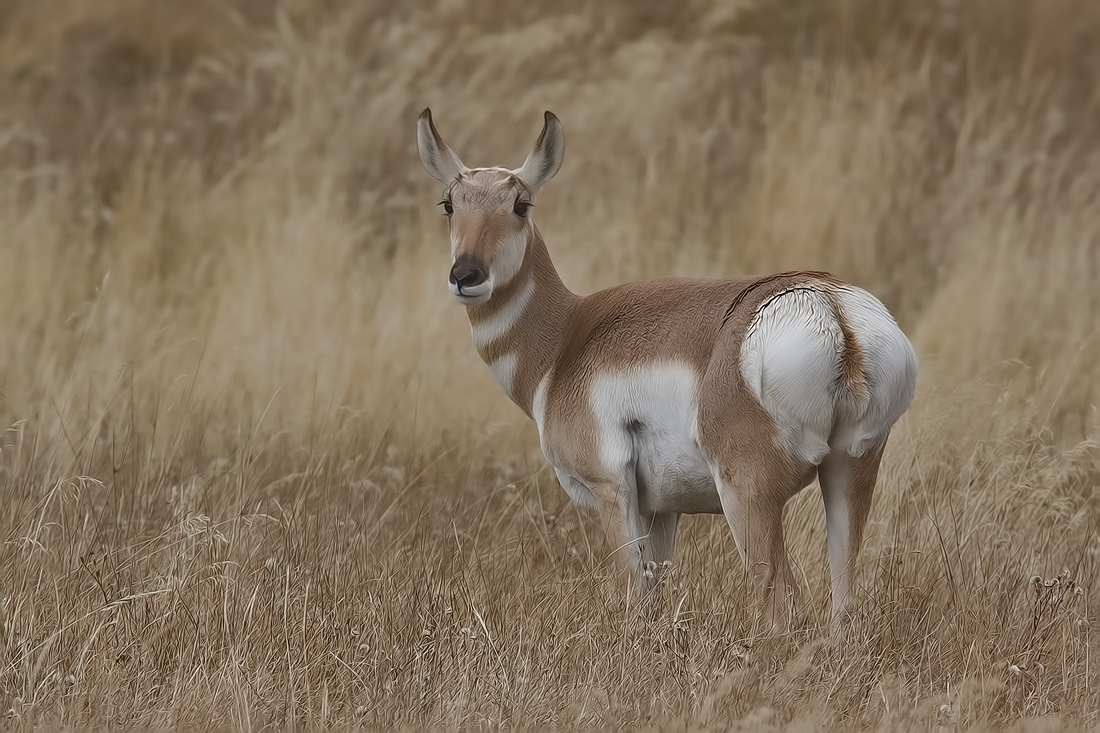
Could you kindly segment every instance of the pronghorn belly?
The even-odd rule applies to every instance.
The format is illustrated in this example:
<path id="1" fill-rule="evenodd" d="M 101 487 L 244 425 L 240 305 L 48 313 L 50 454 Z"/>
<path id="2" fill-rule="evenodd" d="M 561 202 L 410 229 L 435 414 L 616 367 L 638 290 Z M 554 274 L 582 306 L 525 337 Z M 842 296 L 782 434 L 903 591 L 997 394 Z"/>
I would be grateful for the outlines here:
<path id="1" fill-rule="evenodd" d="M 635 474 L 641 510 L 651 513 L 671 512 L 688 514 L 701 513 L 722 513 L 721 501 L 708 462 L 693 437 L 687 435 L 663 433 L 660 424 L 643 424 L 635 432 L 636 459 Z"/>
<path id="2" fill-rule="evenodd" d="M 699 447 L 697 405 L 698 377 L 695 369 L 685 363 L 665 362 L 596 375 L 589 386 L 590 403 L 598 431 L 600 463 L 609 474 L 622 477 L 624 486 L 636 484 L 639 508 L 644 512 L 721 513 L 721 505 L 706 458 Z"/>

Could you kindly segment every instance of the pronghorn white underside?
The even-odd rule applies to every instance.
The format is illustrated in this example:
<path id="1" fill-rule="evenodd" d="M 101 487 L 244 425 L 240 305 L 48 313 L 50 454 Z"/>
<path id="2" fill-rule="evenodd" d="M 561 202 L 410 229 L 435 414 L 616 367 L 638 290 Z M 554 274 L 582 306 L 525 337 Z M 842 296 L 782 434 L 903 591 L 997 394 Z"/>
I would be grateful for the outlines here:
<path id="1" fill-rule="evenodd" d="M 489 320 L 471 326 L 471 332 L 475 345 L 479 349 L 483 349 L 508 333 L 525 310 L 530 302 L 535 291 L 535 284 L 533 280 L 528 280 L 505 306 Z"/>

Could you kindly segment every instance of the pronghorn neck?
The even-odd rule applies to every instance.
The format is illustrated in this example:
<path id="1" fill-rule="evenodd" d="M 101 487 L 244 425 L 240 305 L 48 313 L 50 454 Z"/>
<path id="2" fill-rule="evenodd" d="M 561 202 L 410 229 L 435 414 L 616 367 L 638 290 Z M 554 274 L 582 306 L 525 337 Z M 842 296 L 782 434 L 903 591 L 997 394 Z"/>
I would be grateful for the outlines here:
<path id="1" fill-rule="evenodd" d="M 540 379 L 550 368 L 559 347 L 564 340 L 568 321 L 577 297 L 566 288 L 555 269 L 539 231 L 532 224 L 532 232 L 521 269 L 505 286 L 498 288 L 489 302 L 467 306 L 475 347 L 492 372 L 495 379 L 514 402 L 530 415 L 534 392 Z"/>

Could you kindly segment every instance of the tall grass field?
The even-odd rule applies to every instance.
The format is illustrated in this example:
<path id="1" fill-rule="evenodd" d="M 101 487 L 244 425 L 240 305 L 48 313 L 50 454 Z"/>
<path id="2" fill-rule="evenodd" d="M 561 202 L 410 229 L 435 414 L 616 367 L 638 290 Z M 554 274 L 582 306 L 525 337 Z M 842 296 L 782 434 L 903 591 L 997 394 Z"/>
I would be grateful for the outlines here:
<path id="1" fill-rule="evenodd" d="M 0 714 L 10 729 L 239 729 L 1058 730 L 1100 727 L 1100 32 L 1100 6 L 1090 0 L 528 0 L 3 0 L 0 10 Z M 448 294 L 449 247 L 436 184 L 420 169 L 414 120 L 425 106 L 467 164 L 520 166 L 550 108 L 565 123 L 566 162 L 532 212 L 566 285 L 581 293 L 656 275 L 733 276 L 797 269 L 827 270 L 878 295 L 911 339 L 921 361 L 917 397 L 888 443 L 861 560 L 852 633 L 844 651 L 830 648 L 824 510 L 815 484 L 789 502 L 784 526 L 809 621 L 788 635 L 767 631 L 723 517 L 685 517 L 661 615 L 648 619 L 624 592 L 597 518 L 574 508 L 542 458 L 534 426 L 498 389 L 472 345 L 465 313 Z"/>

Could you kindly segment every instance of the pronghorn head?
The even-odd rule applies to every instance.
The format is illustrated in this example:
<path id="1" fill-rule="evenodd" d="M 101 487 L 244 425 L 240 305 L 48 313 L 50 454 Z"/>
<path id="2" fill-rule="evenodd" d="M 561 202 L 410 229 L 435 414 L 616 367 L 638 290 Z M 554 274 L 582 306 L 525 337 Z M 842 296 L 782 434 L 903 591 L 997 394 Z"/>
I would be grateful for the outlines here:
<path id="1" fill-rule="evenodd" d="M 441 138 L 433 123 L 430 109 L 425 109 L 418 119 L 417 139 L 420 158 L 427 172 L 444 186 L 442 206 L 450 224 L 452 264 L 448 280 L 450 291 L 457 300 L 468 305 L 487 302 L 495 290 L 505 285 L 517 275 L 523 263 L 533 228 L 530 212 L 538 192 L 559 170 L 564 152 L 564 136 L 560 120 L 549 111 L 545 112 L 544 128 L 522 167 L 512 170 L 501 167 L 467 168 Z"/>

